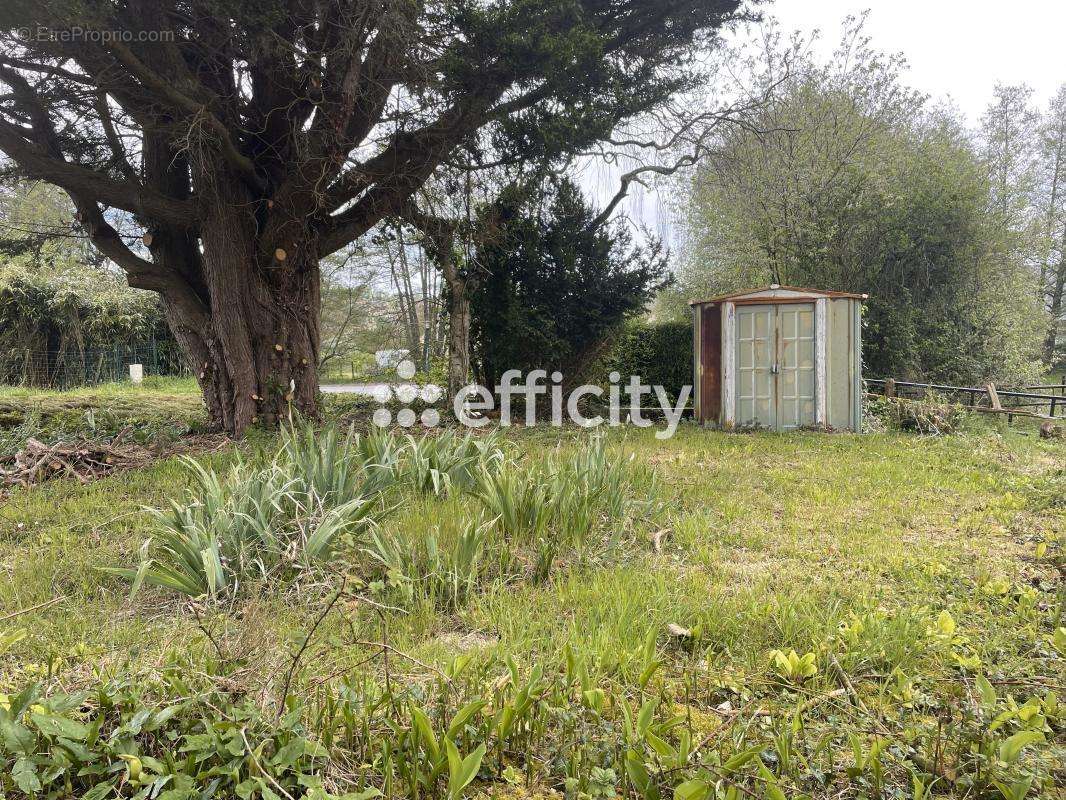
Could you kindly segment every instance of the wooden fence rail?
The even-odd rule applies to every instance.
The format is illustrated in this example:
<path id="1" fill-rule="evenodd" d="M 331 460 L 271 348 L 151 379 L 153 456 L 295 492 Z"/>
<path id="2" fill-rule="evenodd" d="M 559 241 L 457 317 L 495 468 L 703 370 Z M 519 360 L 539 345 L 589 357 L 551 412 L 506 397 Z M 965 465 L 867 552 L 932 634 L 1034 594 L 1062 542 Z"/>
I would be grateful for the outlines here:
<path id="1" fill-rule="evenodd" d="M 931 391 L 953 396 L 967 406 L 979 411 L 1008 414 L 1008 420 L 1015 414 L 1052 419 L 1066 417 L 1066 376 L 1061 384 L 1048 384 L 1020 387 L 1016 389 L 1000 389 L 993 384 L 977 387 L 899 381 L 892 379 L 867 379 L 867 383 L 875 393 L 890 396 L 905 396 L 910 395 L 920 397 Z M 1039 413 L 1027 409 L 1046 409 L 1047 413 Z M 982 401 L 987 401 L 987 405 L 982 405 Z M 1034 389 L 1041 391 L 1027 391 Z"/>

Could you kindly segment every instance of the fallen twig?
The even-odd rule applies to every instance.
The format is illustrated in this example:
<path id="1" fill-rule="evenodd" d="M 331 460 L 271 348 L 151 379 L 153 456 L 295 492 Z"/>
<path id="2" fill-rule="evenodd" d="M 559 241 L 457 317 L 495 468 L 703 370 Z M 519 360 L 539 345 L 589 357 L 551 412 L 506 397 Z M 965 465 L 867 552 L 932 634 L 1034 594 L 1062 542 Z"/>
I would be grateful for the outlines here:
<path id="1" fill-rule="evenodd" d="M 9 620 L 28 613 L 46 608 L 58 603 L 66 598 L 63 596 L 59 596 L 33 606 L 22 609 L 0 616 L 0 622 L 5 622 Z"/>
<path id="2" fill-rule="evenodd" d="M 393 653 L 423 668 L 434 672 L 444 679 L 447 683 L 451 684 L 451 679 L 443 671 L 412 656 L 384 642 L 379 642 L 364 640 L 357 640 L 353 643 L 363 646 L 380 648 L 385 651 Z"/>
<path id="3" fill-rule="evenodd" d="M 259 772 L 265 776 L 288 800 L 294 800 L 293 796 L 281 786 L 269 772 L 264 770 L 255 753 L 251 747 L 246 736 L 246 728 L 242 727 L 240 731 L 241 738 L 245 745 L 247 751 Z"/>
<path id="4" fill-rule="evenodd" d="M 285 711 L 285 701 L 293 678 L 300 661 L 311 641 L 317 629 L 341 597 L 344 591 L 347 579 L 345 575 L 341 581 L 340 585 L 313 623 L 302 644 L 292 660 L 282 688 L 279 700 L 276 721 L 280 721 Z"/>

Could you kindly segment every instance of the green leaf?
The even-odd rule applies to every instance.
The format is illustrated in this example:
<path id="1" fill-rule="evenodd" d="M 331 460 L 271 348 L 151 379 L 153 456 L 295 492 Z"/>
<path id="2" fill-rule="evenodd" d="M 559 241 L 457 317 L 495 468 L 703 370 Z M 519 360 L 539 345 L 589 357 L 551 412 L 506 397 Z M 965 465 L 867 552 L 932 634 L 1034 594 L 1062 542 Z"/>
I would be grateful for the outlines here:
<path id="1" fill-rule="evenodd" d="M 639 754 L 634 749 L 628 749 L 625 758 L 625 767 L 628 775 L 635 788 L 642 794 L 646 792 L 650 781 L 650 777 L 644 764 Z"/>
<path id="2" fill-rule="evenodd" d="M 1005 800 L 1023 800 L 1028 793 L 1034 780 L 1032 776 L 1020 779 L 1012 784 L 1008 784 L 998 781 L 993 781 Z"/>
<path id="3" fill-rule="evenodd" d="M 639 712 L 637 718 L 636 727 L 638 734 L 643 736 L 650 726 L 658 702 L 654 699 L 650 699 L 644 703 Z"/>
<path id="4" fill-rule="evenodd" d="M 722 770 L 723 774 L 728 775 L 738 770 L 744 766 L 757 756 L 762 751 L 763 746 L 759 745 L 740 752 L 729 758 L 722 766 Z"/>
<path id="5" fill-rule="evenodd" d="M 81 800 L 103 800 L 113 794 L 115 787 L 109 782 L 98 783 L 81 796 Z"/>
<path id="6" fill-rule="evenodd" d="M 31 719 L 42 733 L 50 737 L 61 737 L 77 741 L 82 741 L 86 739 L 90 730 L 89 726 L 67 718 L 47 713 L 31 713 Z"/>
<path id="7" fill-rule="evenodd" d="M 29 795 L 41 791 L 42 785 L 38 777 L 36 768 L 33 763 L 24 757 L 17 759 L 12 770 L 11 776 L 15 783 L 24 793 Z"/>
<path id="8" fill-rule="evenodd" d="M 184 704 L 175 704 L 162 709 L 154 713 L 149 721 L 144 724 L 144 731 L 154 731 L 161 727 L 175 715 L 184 708 Z"/>
<path id="9" fill-rule="evenodd" d="M 458 800 L 464 788 L 472 782 L 476 776 L 486 751 L 484 742 L 465 758 L 461 760 L 458 749 L 451 740 L 445 740 L 449 768 L 448 797 L 452 800 Z"/>
<path id="10" fill-rule="evenodd" d="M 97 755 L 82 744 L 65 738 L 59 738 L 56 742 L 56 746 L 60 747 L 68 752 L 75 761 L 85 764 L 96 760 Z"/>
<path id="11" fill-rule="evenodd" d="M 764 787 L 767 800 L 788 800 L 785 794 L 778 784 L 777 777 L 769 769 L 761 759 L 757 760 L 760 775 L 764 781 Z"/>
<path id="12" fill-rule="evenodd" d="M 447 731 L 447 738 L 455 738 L 461 731 L 463 727 L 472 717 L 486 705 L 486 701 L 482 700 L 478 700 L 470 703 L 458 712 L 452 720 Z"/>
<path id="13" fill-rule="evenodd" d="M 440 751 L 438 742 L 433 732 L 431 724 L 428 717 L 425 712 L 416 706 L 412 705 L 411 712 L 414 726 L 417 730 L 425 748 L 431 759 L 435 762 L 440 756 Z"/>
<path id="14" fill-rule="evenodd" d="M 677 757 L 677 753 L 676 749 L 664 740 L 648 730 L 645 734 L 646 740 L 659 757 L 672 763 Z"/>
<path id="15" fill-rule="evenodd" d="M 483 742 L 471 753 L 464 759 L 461 771 L 461 787 L 464 788 L 472 782 L 476 776 L 479 770 L 486 751 L 486 746 Z"/>
<path id="16" fill-rule="evenodd" d="M 215 737 L 211 734 L 187 734 L 184 738 L 185 743 L 178 751 L 182 753 L 209 753 L 215 751 Z"/>
<path id="17" fill-rule="evenodd" d="M 1066 627 L 1059 626 L 1053 633 L 1051 641 L 1053 646 L 1061 655 L 1066 656 Z"/>
<path id="18" fill-rule="evenodd" d="M 941 611 L 937 618 L 936 625 L 936 629 L 938 633 L 944 636 L 949 637 L 953 635 L 956 629 L 956 624 L 951 614 L 946 609 Z"/>
<path id="19" fill-rule="evenodd" d="M 461 756 L 455 744 L 449 739 L 445 739 L 445 747 L 449 772 L 449 776 L 458 775 L 461 769 Z M 448 781 L 451 782 L 451 776 Z"/>
<path id="20" fill-rule="evenodd" d="M 0 656 L 14 644 L 26 638 L 28 632 L 24 629 L 17 629 L 7 632 L 0 632 Z"/>
<path id="21" fill-rule="evenodd" d="M 27 755 L 32 755 L 37 737 L 25 726 L 17 722 L 0 722 L 0 738 L 3 742 L 6 749 L 13 753 Z"/>
<path id="22" fill-rule="evenodd" d="M 982 675 L 978 675 L 975 679 L 975 684 L 980 694 L 983 705 L 989 709 L 994 709 L 998 699 L 997 693 L 989 681 Z"/>
<path id="23" fill-rule="evenodd" d="M 712 784 L 702 780 L 690 780 L 682 783 L 675 787 L 674 794 L 674 800 L 707 800 L 711 795 Z"/>
<path id="24" fill-rule="evenodd" d="M 128 578 L 132 577 L 128 598 L 133 599 L 139 591 L 145 579 L 152 567 L 154 563 L 152 559 L 148 557 L 148 551 L 152 541 L 149 539 L 142 544 L 141 551 L 141 562 L 131 577 L 128 573 L 129 569 L 122 569 L 121 574 Z M 118 572 L 121 570 L 117 569 L 114 571 Z"/>
<path id="25" fill-rule="evenodd" d="M 1045 741 L 1042 732 L 1028 730 L 1016 733 L 1001 743 L 999 750 L 999 756 L 1001 760 L 1009 764 L 1015 762 L 1019 757 L 1024 747 L 1031 744 Z"/>
<path id="26" fill-rule="evenodd" d="M 638 683 L 641 689 L 645 689 L 651 678 L 663 663 L 657 660 L 652 660 L 643 670 L 638 680 Z"/>
<path id="27" fill-rule="evenodd" d="M 305 740 L 299 737 L 295 737 L 281 748 L 273 758 L 271 764 L 283 771 L 292 766 L 304 753 Z"/>
<path id="28" fill-rule="evenodd" d="M 329 750 L 319 742 L 311 740 L 304 740 L 304 746 L 303 755 L 312 759 L 329 759 Z"/>
<path id="29" fill-rule="evenodd" d="M 11 719 L 17 719 L 29 705 L 37 699 L 38 684 L 34 683 L 29 685 L 20 693 L 10 698 L 9 703 L 9 712 Z"/>

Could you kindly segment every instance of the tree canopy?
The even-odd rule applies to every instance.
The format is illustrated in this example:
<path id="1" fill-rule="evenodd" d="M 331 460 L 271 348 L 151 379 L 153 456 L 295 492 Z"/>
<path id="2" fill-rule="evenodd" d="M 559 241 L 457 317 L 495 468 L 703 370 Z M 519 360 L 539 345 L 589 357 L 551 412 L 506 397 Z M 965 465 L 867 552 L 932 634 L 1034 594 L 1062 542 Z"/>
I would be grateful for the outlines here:
<path id="1" fill-rule="evenodd" d="M 682 191 L 687 239 L 681 281 L 689 298 L 771 282 L 868 293 L 863 357 L 867 374 L 957 382 L 1032 379 L 1041 371 L 1039 348 L 1046 327 L 1035 270 L 1019 249 L 1007 219 L 1014 203 L 997 186 L 995 172 L 952 109 L 934 107 L 902 81 L 902 60 L 875 51 L 863 35 L 860 22 L 853 22 L 833 59 L 823 64 L 771 33 L 761 79 L 775 80 L 774 66 L 788 58 L 792 68 L 769 104 L 751 114 L 746 125 L 727 129 Z"/>
<path id="2" fill-rule="evenodd" d="M 573 182 L 562 178 L 530 202 L 504 196 L 499 235 L 478 249 L 475 259 L 484 276 L 473 293 L 471 330 L 475 371 L 482 382 L 494 386 L 506 369 L 561 371 L 566 382 L 579 382 L 611 332 L 616 332 L 626 317 L 642 310 L 667 280 L 666 259 L 657 244 L 636 248 L 624 221 L 603 225 L 594 224 L 596 213 Z"/>
<path id="3" fill-rule="evenodd" d="M 717 30 L 736 14 L 739 0 L 498 0 L 478 3 L 335 0 L 311 4 L 300 0 L 15 0 L 2 8 L 4 54 L 0 56 L 0 146 L 22 173 L 51 182 L 68 191 L 95 246 L 125 270 L 131 285 L 162 293 L 169 323 L 194 365 L 213 416 L 236 433 L 258 418 L 277 416 L 286 401 L 313 411 L 316 393 L 318 261 L 367 232 L 402 205 L 465 142 L 481 131 L 516 160 L 588 144 L 608 135 L 621 120 L 649 111 L 695 81 L 694 53 L 711 46 Z M 132 215 L 144 232 L 140 243 L 121 236 L 115 225 L 116 213 Z"/>

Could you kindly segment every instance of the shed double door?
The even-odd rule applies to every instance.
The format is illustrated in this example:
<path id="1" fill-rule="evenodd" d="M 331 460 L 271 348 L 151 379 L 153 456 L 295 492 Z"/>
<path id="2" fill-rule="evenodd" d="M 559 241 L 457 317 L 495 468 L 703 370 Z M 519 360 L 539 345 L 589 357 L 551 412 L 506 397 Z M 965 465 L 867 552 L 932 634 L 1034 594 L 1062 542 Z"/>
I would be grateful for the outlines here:
<path id="1" fill-rule="evenodd" d="M 735 417 L 737 424 L 784 430 L 816 424 L 815 322 L 814 303 L 789 303 L 767 305 L 738 305 L 735 312 L 736 326 L 736 404 Z"/>

